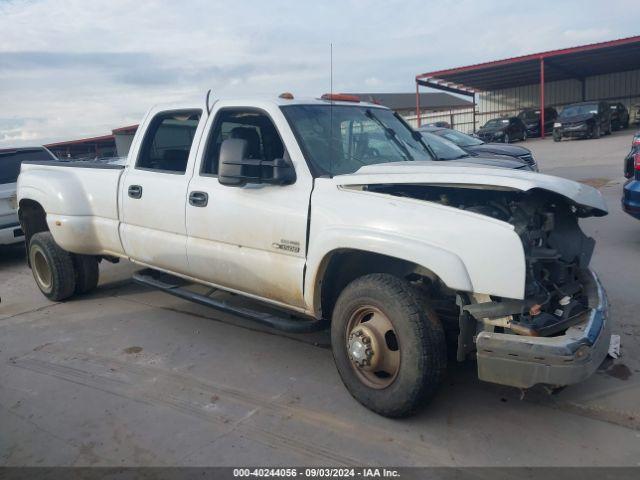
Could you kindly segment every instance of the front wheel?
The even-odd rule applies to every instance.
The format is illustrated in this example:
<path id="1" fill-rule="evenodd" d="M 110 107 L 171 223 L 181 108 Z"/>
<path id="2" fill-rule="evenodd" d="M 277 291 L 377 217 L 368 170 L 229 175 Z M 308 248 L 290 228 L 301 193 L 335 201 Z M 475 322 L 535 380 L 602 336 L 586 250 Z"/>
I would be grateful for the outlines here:
<path id="1" fill-rule="evenodd" d="M 506 144 L 510 143 L 510 139 L 508 134 L 505 134 L 503 138 L 503 142 Z"/>
<path id="2" fill-rule="evenodd" d="M 446 346 L 443 328 L 435 313 L 427 304 L 425 299 L 408 282 L 388 274 L 371 274 L 356 279 L 343 290 L 338 299 L 332 315 L 331 337 L 334 360 L 343 382 L 353 397 L 372 411 L 387 417 L 401 417 L 410 415 L 425 404 L 434 394 L 444 375 L 446 367 Z"/>
<path id="3" fill-rule="evenodd" d="M 596 139 L 600 138 L 601 132 L 600 125 L 598 124 L 599 125 L 595 125 L 592 130 L 592 138 Z"/>
<path id="4" fill-rule="evenodd" d="M 522 137 L 522 141 L 526 141 L 527 139 L 527 131 L 525 131 L 527 130 L 523 131 Z"/>
<path id="5" fill-rule="evenodd" d="M 44 295 L 52 301 L 60 301 L 73 295 L 76 287 L 74 266 L 71 254 L 58 246 L 55 242 L 50 232 L 41 232 L 33 235 L 30 239 L 28 253 L 29 261 L 36 284 Z"/>

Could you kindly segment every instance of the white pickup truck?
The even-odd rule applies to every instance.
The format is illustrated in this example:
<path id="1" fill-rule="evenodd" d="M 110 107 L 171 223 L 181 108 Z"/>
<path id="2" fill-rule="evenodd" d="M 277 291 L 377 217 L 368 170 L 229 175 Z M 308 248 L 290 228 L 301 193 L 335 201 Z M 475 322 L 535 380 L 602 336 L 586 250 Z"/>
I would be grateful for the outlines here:
<path id="1" fill-rule="evenodd" d="M 606 296 L 597 276 L 588 269 L 595 242 L 579 229 L 578 218 L 608 214 L 601 193 L 587 185 L 538 173 L 437 162 L 421 137 L 389 109 L 337 95 L 305 100 L 286 94 L 267 100 L 219 100 L 210 105 L 155 107 L 147 114 L 135 135 L 126 165 L 73 162 L 24 162 L 18 183 L 19 219 L 27 240 L 28 260 L 40 290 L 53 301 L 91 290 L 98 284 L 98 261 L 125 258 L 148 268 L 136 279 L 180 296 L 241 314 L 275 327 L 297 332 L 330 326 L 333 352 L 338 371 L 351 394 L 371 410 L 390 417 L 406 416 L 427 402 L 443 377 L 449 353 L 459 361 L 475 355 L 481 380 L 524 388 L 539 384 L 558 386 L 579 382 L 593 373 L 606 355 L 610 340 Z M 170 278 L 206 285 L 250 297 L 266 308 L 240 309 L 189 291 Z"/>

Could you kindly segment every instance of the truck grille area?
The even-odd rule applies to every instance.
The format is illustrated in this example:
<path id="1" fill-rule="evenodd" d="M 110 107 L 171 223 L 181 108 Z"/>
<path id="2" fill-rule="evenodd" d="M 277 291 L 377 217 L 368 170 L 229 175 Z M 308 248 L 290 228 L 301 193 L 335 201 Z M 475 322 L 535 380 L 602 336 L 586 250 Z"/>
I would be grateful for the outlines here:
<path id="1" fill-rule="evenodd" d="M 510 205 L 511 216 L 507 221 L 514 226 L 523 243 L 526 265 L 525 300 L 493 299 L 475 310 L 473 306 L 467 309 L 476 319 L 481 320 L 487 325 L 493 325 L 520 335 L 539 336 L 551 336 L 563 333 L 568 328 L 584 319 L 584 314 L 588 311 L 589 299 L 582 282 L 583 274 L 588 268 L 596 241 L 583 233 L 579 226 L 575 208 L 552 196 L 534 198 L 525 198 Z M 512 318 L 497 323 L 491 319 L 507 316 Z"/>

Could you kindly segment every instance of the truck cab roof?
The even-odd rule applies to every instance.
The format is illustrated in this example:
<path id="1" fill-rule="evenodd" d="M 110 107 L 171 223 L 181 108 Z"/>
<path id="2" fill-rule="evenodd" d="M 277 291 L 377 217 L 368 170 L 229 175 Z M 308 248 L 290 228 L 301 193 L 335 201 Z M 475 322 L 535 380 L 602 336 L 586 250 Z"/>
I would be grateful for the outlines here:
<path id="1" fill-rule="evenodd" d="M 310 97 L 297 97 L 295 96 L 291 99 L 278 96 L 251 96 L 249 97 L 236 97 L 212 98 L 210 101 L 210 107 L 215 103 L 219 103 L 232 106 L 238 105 L 243 106 L 253 106 L 257 107 L 269 105 L 278 107 L 282 106 L 299 105 L 326 105 L 364 107 L 385 109 L 389 108 L 382 105 L 366 102 L 344 101 L 336 100 L 332 101 L 320 98 Z M 180 110 L 199 109 L 206 106 L 201 103 L 162 103 L 154 106 L 154 110 Z"/>

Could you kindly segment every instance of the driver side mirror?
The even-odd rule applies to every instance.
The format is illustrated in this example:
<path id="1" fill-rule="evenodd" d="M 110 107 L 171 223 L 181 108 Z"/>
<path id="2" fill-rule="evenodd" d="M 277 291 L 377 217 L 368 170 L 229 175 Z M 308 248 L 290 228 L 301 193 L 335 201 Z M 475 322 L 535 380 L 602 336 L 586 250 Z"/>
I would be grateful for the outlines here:
<path id="1" fill-rule="evenodd" d="M 243 139 L 232 138 L 223 141 L 220 148 L 218 178 L 219 183 L 226 186 L 234 186 L 241 187 L 249 183 L 259 184 L 264 183 L 278 185 L 287 185 L 295 182 L 296 177 L 293 165 L 285 152 L 285 158 L 279 158 L 272 161 L 247 158 L 248 142 Z"/>

